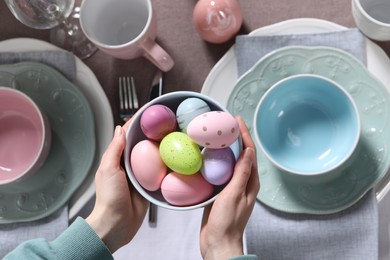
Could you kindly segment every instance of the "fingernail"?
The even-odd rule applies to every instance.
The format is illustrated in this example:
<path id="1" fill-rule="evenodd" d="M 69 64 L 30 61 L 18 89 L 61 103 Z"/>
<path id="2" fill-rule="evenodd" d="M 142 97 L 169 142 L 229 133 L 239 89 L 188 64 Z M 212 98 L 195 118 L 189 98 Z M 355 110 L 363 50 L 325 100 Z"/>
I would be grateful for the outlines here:
<path id="1" fill-rule="evenodd" d="M 246 147 L 248 148 L 245 148 L 244 153 L 244 157 L 248 159 L 251 159 L 254 155 L 254 149 L 250 147 Z"/>
<path id="2" fill-rule="evenodd" d="M 116 138 L 117 137 L 121 136 L 122 132 L 122 127 L 118 125 L 119 126 L 116 126 L 114 134 Z"/>

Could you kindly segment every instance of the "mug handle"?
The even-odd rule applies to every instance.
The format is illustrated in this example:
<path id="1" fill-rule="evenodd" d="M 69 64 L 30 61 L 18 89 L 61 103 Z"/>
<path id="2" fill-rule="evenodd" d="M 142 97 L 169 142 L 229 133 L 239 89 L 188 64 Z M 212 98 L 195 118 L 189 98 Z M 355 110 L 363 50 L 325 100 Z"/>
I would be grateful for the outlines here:
<path id="1" fill-rule="evenodd" d="M 143 44 L 142 43 L 142 47 L 144 51 L 143 56 L 146 58 L 156 66 L 160 69 L 165 72 L 169 71 L 174 65 L 174 62 L 170 55 L 158 44 L 153 40 L 151 38 L 147 38 Z"/>

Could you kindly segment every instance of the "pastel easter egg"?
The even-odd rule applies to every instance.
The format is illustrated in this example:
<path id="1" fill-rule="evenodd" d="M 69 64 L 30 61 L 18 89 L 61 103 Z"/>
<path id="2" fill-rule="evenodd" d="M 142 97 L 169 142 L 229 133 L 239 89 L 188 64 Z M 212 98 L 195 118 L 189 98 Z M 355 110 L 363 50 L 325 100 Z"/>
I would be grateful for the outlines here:
<path id="1" fill-rule="evenodd" d="M 175 113 L 168 107 L 163 105 L 157 104 L 158 105 L 153 105 L 149 107 L 142 113 L 140 121 L 140 125 L 142 130 L 146 137 L 152 140 L 157 141 L 161 141 L 167 134 L 176 130 L 177 125 Z"/>
<path id="2" fill-rule="evenodd" d="M 213 193 L 213 186 L 204 179 L 201 174 L 197 173 L 192 175 L 184 175 L 174 172 L 167 175 L 164 179 L 161 185 L 161 191 L 163 196 L 167 202 L 173 205 L 178 206 L 189 206 L 197 204 L 205 201 L 211 197 Z"/>
<path id="3" fill-rule="evenodd" d="M 197 144 L 190 138 L 186 134 L 179 132 L 173 132 L 169 134 L 161 141 L 159 151 L 160 149 L 160 154 L 163 161 L 169 168 L 178 173 L 189 175 L 198 172 L 201 167 L 202 163 L 202 157 L 199 149 Z"/>
<path id="4" fill-rule="evenodd" d="M 133 148 L 130 155 L 131 167 L 134 176 L 142 187 L 150 191 L 155 191 L 159 189 L 164 178 L 167 172 L 167 167 L 160 158 L 159 147 L 158 143 L 148 140 L 143 140 L 136 144 Z"/>
<path id="5" fill-rule="evenodd" d="M 237 120 L 230 114 L 226 112 L 220 111 L 211 111 L 198 116 L 192 120 L 189 124 L 187 128 L 187 134 L 199 145 L 205 147 L 216 149 L 224 148 L 230 146 L 235 142 L 239 135 L 239 128 Z"/>
<path id="6" fill-rule="evenodd" d="M 235 157 L 233 151 L 228 147 L 221 149 L 213 149 L 205 148 L 202 153 L 203 157 L 203 164 L 200 171 L 203 177 L 210 183 L 214 185 L 221 185 L 227 183 L 230 179 L 233 173 L 234 169 L 235 161 Z"/>
<path id="7" fill-rule="evenodd" d="M 191 120 L 195 118 L 195 117 L 211 110 L 208 104 L 203 100 L 199 98 L 188 98 L 186 99 L 180 103 L 176 111 L 176 116 L 179 127 L 182 132 L 185 133 L 187 132 L 187 127 Z"/>

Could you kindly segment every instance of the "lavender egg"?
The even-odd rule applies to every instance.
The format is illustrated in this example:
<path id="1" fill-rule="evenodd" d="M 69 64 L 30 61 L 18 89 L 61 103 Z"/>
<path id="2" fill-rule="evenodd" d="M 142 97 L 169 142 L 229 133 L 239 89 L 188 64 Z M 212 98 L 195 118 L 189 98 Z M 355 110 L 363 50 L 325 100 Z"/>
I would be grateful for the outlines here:
<path id="1" fill-rule="evenodd" d="M 210 183 L 214 185 L 221 185 L 227 183 L 230 179 L 233 173 L 236 160 L 235 161 L 235 156 L 232 150 L 229 147 L 221 149 L 214 149 L 206 148 L 202 151 L 203 157 L 203 164 L 200 171 L 203 177 Z"/>
<path id="2" fill-rule="evenodd" d="M 187 127 L 191 120 L 200 115 L 211 110 L 207 103 L 203 100 L 199 98 L 187 98 L 179 104 L 179 105 L 176 112 L 176 116 L 179 127 L 182 132 L 185 133 L 187 132 Z"/>

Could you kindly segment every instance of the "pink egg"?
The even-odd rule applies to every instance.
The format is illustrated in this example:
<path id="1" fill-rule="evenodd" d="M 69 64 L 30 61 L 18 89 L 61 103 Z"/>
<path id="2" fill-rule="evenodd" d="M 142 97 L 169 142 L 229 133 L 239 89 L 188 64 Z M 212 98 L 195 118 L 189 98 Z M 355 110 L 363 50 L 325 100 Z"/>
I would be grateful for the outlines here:
<path id="1" fill-rule="evenodd" d="M 166 201 L 171 204 L 177 206 L 189 206 L 197 204 L 205 201 L 211 197 L 213 193 L 213 186 L 204 179 L 200 173 L 192 174 L 194 175 L 184 175 L 173 172 L 165 176 L 161 186 L 162 194 Z"/>
<path id="2" fill-rule="evenodd" d="M 158 105 L 153 105 L 147 108 L 142 114 L 140 121 L 140 125 L 142 130 L 146 137 L 152 140 L 156 141 L 160 141 L 169 133 L 175 130 L 177 126 L 176 117 L 175 113 L 167 106 L 156 104 Z"/>
<path id="3" fill-rule="evenodd" d="M 150 191 L 155 191 L 159 189 L 167 171 L 167 167 L 160 158 L 159 147 L 158 143 L 147 140 L 143 140 L 136 144 L 133 148 L 131 152 L 130 158 L 131 162 L 131 168 L 133 172 L 134 176 L 142 187 Z"/>
<path id="4" fill-rule="evenodd" d="M 218 149 L 227 147 L 231 145 L 235 142 L 239 135 L 239 128 L 237 120 L 230 114 L 226 112 L 220 111 L 211 111 L 200 115 L 193 119 L 189 124 L 187 128 L 187 133 L 198 145 L 203 146 L 209 148 Z"/>

